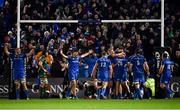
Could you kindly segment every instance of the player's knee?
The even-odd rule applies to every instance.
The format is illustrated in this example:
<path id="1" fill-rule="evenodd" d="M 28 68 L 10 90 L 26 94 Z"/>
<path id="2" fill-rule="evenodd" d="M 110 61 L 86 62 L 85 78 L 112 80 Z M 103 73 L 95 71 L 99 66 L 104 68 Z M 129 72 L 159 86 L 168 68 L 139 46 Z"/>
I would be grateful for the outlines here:
<path id="1" fill-rule="evenodd" d="M 72 82 L 71 80 L 71 85 L 74 86 L 76 86 L 76 81 L 74 79 Z"/>
<path id="2" fill-rule="evenodd" d="M 17 89 L 21 88 L 20 87 L 20 82 L 19 81 L 15 81 L 16 90 Z"/>
<path id="3" fill-rule="evenodd" d="M 164 88 L 165 86 L 165 84 L 161 83 L 160 86 L 160 88 Z"/>
<path id="4" fill-rule="evenodd" d="M 44 82 L 43 84 L 42 82 L 40 85 L 41 88 L 44 88 L 45 86 Z"/>
<path id="5" fill-rule="evenodd" d="M 103 88 L 106 88 L 108 84 L 107 82 L 103 82 L 103 86 L 102 84 Z"/>
<path id="6" fill-rule="evenodd" d="M 140 84 L 139 83 L 135 83 L 135 88 L 140 88 Z"/>

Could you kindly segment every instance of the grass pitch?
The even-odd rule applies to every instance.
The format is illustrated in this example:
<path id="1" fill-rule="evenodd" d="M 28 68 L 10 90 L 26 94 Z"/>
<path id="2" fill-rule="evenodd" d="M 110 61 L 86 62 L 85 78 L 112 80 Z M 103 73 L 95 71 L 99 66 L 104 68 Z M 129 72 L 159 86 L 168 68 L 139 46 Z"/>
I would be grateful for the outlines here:
<path id="1" fill-rule="evenodd" d="M 21 100 L 14 100 L 4 99 L 0 99 L 0 110 L 105 110 L 145 110 L 180 110 L 180 98 L 175 98 L 173 99 L 169 99 L 167 100 L 163 99 L 159 99 L 145 100 L 147 99 L 141 100 L 133 100 L 129 99 L 121 100 L 87 100 L 82 99 L 76 100 L 56 99 L 39 99 Z"/>

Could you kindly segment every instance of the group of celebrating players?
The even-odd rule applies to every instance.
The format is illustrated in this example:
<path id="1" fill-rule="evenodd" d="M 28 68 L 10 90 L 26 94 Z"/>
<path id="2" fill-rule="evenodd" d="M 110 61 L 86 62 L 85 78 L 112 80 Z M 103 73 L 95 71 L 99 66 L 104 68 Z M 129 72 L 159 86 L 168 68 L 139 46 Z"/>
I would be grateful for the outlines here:
<path id="1" fill-rule="evenodd" d="M 123 99 L 125 96 L 125 94 L 129 97 L 137 99 L 143 99 L 144 91 L 145 76 L 150 76 L 149 67 L 147 62 L 143 54 L 143 50 L 139 48 L 136 49 L 134 54 L 128 58 L 125 53 L 123 48 L 119 48 L 115 49 L 112 47 L 108 49 L 103 51 L 102 51 L 100 56 L 95 58 L 93 62 L 87 63 L 89 69 L 89 73 L 88 77 L 92 78 L 92 83 L 96 91 L 94 95 L 96 99 L 108 99 L 106 98 Z M 69 86 L 66 92 L 66 98 L 78 99 L 76 90 L 78 83 L 78 78 L 80 71 L 80 66 L 82 66 L 81 61 L 88 56 L 92 56 L 96 54 L 93 50 L 89 50 L 87 53 L 79 55 L 79 51 L 77 48 L 73 48 L 69 54 L 65 55 L 63 52 L 63 47 L 60 46 L 59 51 L 62 57 L 68 61 L 62 65 L 64 70 L 68 71 Z M 25 94 L 28 100 L 28 90 L 26 82 L 26 77 L 25 70 L 26 72 L 25 63 L 25 59 L 31 56 L 34 52 L 34 48 L 27 54 L 22 54 L 20 48 L 15 48 L 15 54 L 9 53 L 7 44 L 5 47 L 5 52 L 11 59 L 13 63 L 13 76 L 14 82 L 16 86 L 16 98 L 19 99 L 20 97 L 20 84 L 22 84 Z M 36 60 L 34 64 L 36 64 L 40 85 L 39 83 L 40 96 L 45 97 L 46 91 L 49 91 L 48 78 L 49 73 L 50 75 L 50 70 L 52 62 L 53 62 L 53 58 L 46 49 L 41 51 Z M 162 55 L 162 62 L 159 70 L 159 74 L 161 74 L 160 83 L 160 87 L 166 91 L 166 98 L 170 98 L 173 94 L 169 87 L 169 83 L 171 74 L 172 73 L 173 65 L 172 61 L 170 61 L 168 53 L 164 52 Z M 133 91 L 129 86 L 130 82 L 134 87 Z M 131 82 L 129 80 L 129 76 L 133 76 Z M 112 93 L 115 95 L 111 98 Z"/>

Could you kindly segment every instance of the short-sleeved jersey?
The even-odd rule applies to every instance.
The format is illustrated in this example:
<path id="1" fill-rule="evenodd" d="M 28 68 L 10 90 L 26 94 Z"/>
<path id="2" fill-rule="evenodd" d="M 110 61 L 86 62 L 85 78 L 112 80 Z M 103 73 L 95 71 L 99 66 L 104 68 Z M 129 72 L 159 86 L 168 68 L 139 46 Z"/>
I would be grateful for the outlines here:
<path id="1" fill-rule="evenodd" d="M 91 74 L 94 66 L 98 58 L 95 56 L 91 56 L 84 58 L 85 62 L 89 67 L 88 69 L 88 73 Z"/>
<path id="2" fill-rule="evenodd" d="M 109 60 L 107 56 L 103 56 L 105 57 L 102 57 L 97 60 L 98 68 L 98 77 L 105 77 L 109 76 L 109 66 L 111 65 L 111 61 Z"/>
<path id="3" fill-rule="evenodd" d="M 10 54 L 10 58 L 11 58 L 13 64 L 12 65 L 14 71 L 25 71 L 25 65 L 26 65 L 25 61 L 26 55 L 24 54 L 14 55 L 16 54 Z"/>
<path id="4" fill-rule="evenodd" d="M 161 65 L 164 65 L 163 74 L 165 74 L 170 75 L 171 73 L 171 67 L 173 64 L 173 62 L 168 59 L 165 59 L 163 60 Z"/>
<path id="5" fill-rule="evenodd" d="M 75 57 L 69 56 L 68 57 L 68 62 L 69 66 L 68 73 L 71 74 L 78 74 L 79 72 L 79 68 L 80 56 Z"/>
<path id="6" fill-rule="evenodd" d="M 88 70 L 88 65 L 85 63 L 81 65 L 80 68 L 80 77 L 87 78 L 89 77 Z"/>
<path id="7" fill-rule="evenodd" d="M 137 55 L 139 54 L 131 56 L 129 60 L 131 61 L 129 62 L 133 65 L 132 68 L 132 72 L 136 74 L 143 75 L 144 73 L 144 67 L 143 66 L 146 61 L 145 57 L 142 55 Z"/>
<path id="8" fill-rule="evenodd" d="M 114 73 L 122 73 L 122 74 L 126 72 L 127 72 L 128 68 L 127 70 L 127 65 L 128 59 L 126 58 L 114 57 L 112 61 L 112 62 L 115 66 L 114 67 Z"/>

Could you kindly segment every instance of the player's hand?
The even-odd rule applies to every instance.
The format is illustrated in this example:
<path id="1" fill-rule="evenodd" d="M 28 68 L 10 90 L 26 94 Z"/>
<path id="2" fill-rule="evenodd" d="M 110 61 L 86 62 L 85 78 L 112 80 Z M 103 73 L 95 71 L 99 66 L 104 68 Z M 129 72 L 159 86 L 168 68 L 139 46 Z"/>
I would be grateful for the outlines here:
<path id="1" fill-rule="evenodd" d="M 92 54 L 93 52 L 92 48 L 90 51 L 89 49 L 89 54 Z"/>
<path id="2" fill-rule="evenodd" d="M 150 76 L 150 72 L 147 72 L 147 78 L 151 77 Z"/>
<path id="3" fill-rule="evenodd" d="M 160 76 L 160 74 L 155 75 L 159 78 Z"/>

